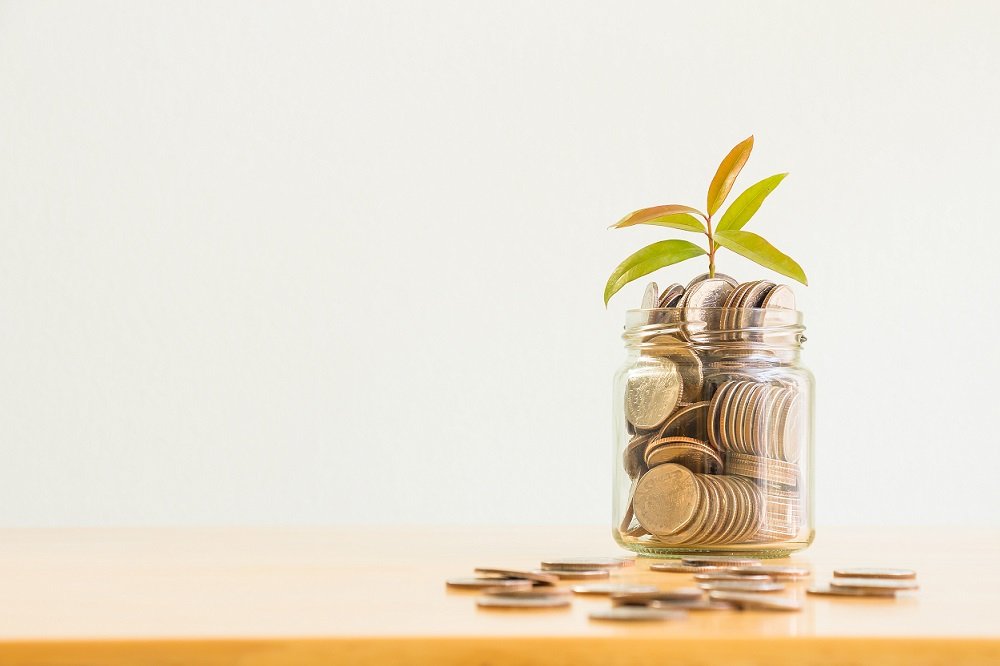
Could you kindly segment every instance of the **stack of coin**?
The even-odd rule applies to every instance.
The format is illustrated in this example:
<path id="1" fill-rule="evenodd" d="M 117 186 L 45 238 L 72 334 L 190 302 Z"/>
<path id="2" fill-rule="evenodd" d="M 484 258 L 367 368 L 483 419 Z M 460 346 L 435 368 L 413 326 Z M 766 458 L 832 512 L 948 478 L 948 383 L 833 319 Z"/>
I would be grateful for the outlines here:
<path id="1" fill-rule="evenodd" d="M 622 464 L 631 484 L 619 529 L 621 537 L 655 546 L 727 545 L 778 542 L 796 538 L 805 521 L 803 474 L 799 464 L 806 432 L 805 399 L 793 376 L 774 370 L 783 360 L 768 344 L 769 313 L 796 308 L 791 288 L 763 280 L 740 284 L 730 277 L 718 274 L 714 277 L 700 276 L 685 287 L 675 283 L 661 293 L 653 282 L 644 294 L 640 354 L 625 376 L 624 416 L 630 438 L 623 452 Z"/>

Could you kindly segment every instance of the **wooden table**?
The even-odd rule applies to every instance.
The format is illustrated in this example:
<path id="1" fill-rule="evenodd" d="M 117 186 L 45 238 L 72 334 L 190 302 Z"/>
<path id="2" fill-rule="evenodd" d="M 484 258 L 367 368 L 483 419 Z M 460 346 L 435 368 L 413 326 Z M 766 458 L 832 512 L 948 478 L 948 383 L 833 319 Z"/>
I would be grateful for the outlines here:
<path id="1" fill-rule="evenodd" d="M 451 664 L 727 664 L 1000 664 L 1000 538 L 997 532 L 961 532 L 937 529 L 821 530 L 813 548 L 793 559 L 810 563 L 820 579 L 840 565 L 906 566 L 919 570 L 921 592 L 897 600 L 808 598 L 804 613 L 726 612 L 691 614 L 687 620 L 658 624 L 616 624 L 588 621 L 588 611 L 609 605 L 607 599 L 576 597 L 570 609 L 530 611 L 478 610 L 474 593 L 450 592 L 443 583 L 447 577 L 468 575 L 476 565 L 531 567 L 547 556 L 617 554 L 605 527 L 537 528 L 359 528 L 4 530 L 0 536 L 0 564 L 3 574 L 0 611 L 0 663 L 24 665 L 226 664 L 263 665 L 402 663 Z M 645 559 L 622 578 L 672 587 L 691 584 L 689 575 L 648 572 Z"/>

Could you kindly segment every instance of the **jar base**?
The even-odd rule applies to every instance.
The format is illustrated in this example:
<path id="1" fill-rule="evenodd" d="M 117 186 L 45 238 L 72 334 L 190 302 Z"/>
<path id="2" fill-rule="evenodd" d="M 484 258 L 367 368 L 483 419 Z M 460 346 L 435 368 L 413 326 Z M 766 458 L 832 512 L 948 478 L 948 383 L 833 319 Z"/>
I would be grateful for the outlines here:
<path id="1" fill-rule="evenodd" d="M 612 529 L 612 536 L 621 547 L 645 557 L 668 559 L 677 559 L 697 555 L 727 555 L 750 556 L 766 559 L 784 558 L 796 552 L 803 550 L 813 543 L 815 536 L 815 530 L 810 530 L 808 534 L 789 540 L 771 543 L 725 544 L 709 546 L 668 546 L 660 545 L 642 538 L 624 536 L 616 529 Z"/>

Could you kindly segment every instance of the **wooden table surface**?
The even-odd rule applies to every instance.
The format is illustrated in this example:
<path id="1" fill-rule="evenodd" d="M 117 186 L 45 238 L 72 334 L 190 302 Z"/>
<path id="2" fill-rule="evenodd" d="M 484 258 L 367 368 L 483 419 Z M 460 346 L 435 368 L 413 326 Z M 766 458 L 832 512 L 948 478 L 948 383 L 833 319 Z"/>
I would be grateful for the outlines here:
<path id="1" fill-rule="evenodd" d="M 610 605 L 605 598 L 575 597 L 570 609 L 511 611 L 476 609 L 474 593 L 446 591 L 444 579 L 471 574 L 474 566 L 533 567 L 544 557 L 618 554 L 605 527 L 528 528 L 353 528 L 4 530 L 0 535 L 3 603 L 0 607 L 0 664 L 28 664 L 237 664 L 249 666 L 280 664 L 451 663 L 666 664 L 841 664 L 1000 663 L 1000 533 L 936 529 L 819 530 L 815 546 L 792 559 L 810 564 L 821 581 L 837 566 L 900 566 L 918 569 L 921 591 L 897 600 L 808 598 L 803 613 L 706 612 L 672 623 L 620 624 L 590 622 L 587 612 Z M 641 559 L 621 580 L 656 583 L 663 588 L 691 585 L 690 576 L 647 571 L 649 560 Z"/>

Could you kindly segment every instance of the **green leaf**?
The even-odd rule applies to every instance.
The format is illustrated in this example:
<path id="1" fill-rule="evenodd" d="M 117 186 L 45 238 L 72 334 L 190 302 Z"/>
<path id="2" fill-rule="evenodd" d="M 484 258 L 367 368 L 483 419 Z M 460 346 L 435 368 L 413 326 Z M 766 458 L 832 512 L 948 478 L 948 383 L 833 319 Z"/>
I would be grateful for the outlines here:
<path id="1" fill-rule="evenodd" d="M 736 230 L 725 230 L 714 233 L 714 238 L 720 246 L 724 247 L 778 273 L 796 280 L 807 286 L 808 284 L 806 276 L 802 268 L 791 258 L 781 252 L 763 238 L 754 233 Z"/>
<path id="2" fill-rule="evenodd" d="M 679 229 L 699 233 L 706 233 L 706 227 L 701 221 L 691 215 L 684 213 L 668 215 L 647 220 L 642 224 L 654 225 Z"/>
<path id="3" fill-rule="evenodd" d="M 737 198 L 724 213 L 717 227 L 718 231 L 733 230 L 740 230 L 758 210 L 766 197 L 773 191 L 788 174 L 782 173 L 766 178 L 750 187 L 741 194 Z"/>
<path id="4" fill-rule="evenodd" d="M 705 217 L 703 213 L 691 207 L 674 204 L 670 204 L 637 210 L 631 213 L 609 228 L 622 228 L 642 224 L 655 224 L 688 230 L 705 232 L 705 228 L 698 220 L 691 218 L 691 214 Z M 687 226 L 678 226 L 674 224 L 664 224 L 655 220 L 661 220 L 667 217 L 673 217 L 685 214 L 697 227 L 692 229 L 690 221 Z"/>
<path id="5" fill-rule="evenodd" d="M 721 207 L 729 193 L 736 178 L 750 156 L 754 141 L 754 137 L 752 135 L 735 146 L 722 161 L 708 189 L 707 208 L 709 215 L 713 215 Z"/>
<path id="6" fill-rule="evenodd" d="M 604 293 L 604 301 L 606 306 L 612 296 L 626 284 L 663 267 L 677 263 L 707 253 L 704 249 L 688 241 L 682 240 L 665 240 L 646 246 L 630 256 L 617 267 L 608 280 Z"/>

